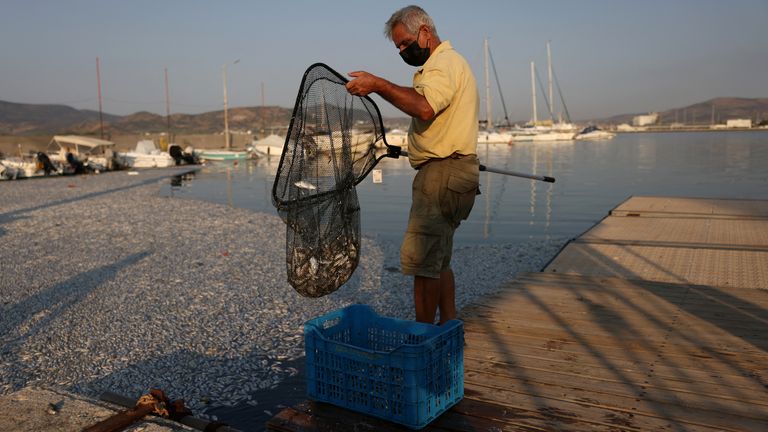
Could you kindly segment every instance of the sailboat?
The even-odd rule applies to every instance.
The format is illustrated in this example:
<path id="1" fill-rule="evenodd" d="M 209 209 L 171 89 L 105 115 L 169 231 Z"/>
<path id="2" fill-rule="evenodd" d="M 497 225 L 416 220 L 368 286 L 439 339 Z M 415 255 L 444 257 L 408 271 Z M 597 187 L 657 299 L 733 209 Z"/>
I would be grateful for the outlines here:
<path id="1" fill-rule="evenodd" d="M 484 129 L 478 131 L 478 143 L 487 144 L 509 144 L 512 140 L 512 134 L 508 132 L 496 130 L 493 124 L 492 106 L 490 86 L 489 69 L 489 64 L 490 51 L 487 36 L 484 40 L 484 65 L 485 87 L 486 114 L 485 125 Z"/>
<path id="2" fill-rule="evenodd" d="M 536 100 L 536 82 L 537 78 L 536 71 L 535 62 L 531 61 L 530 65 L 531 75 L 532 105 L 532 120 L 527 127 L 523 128 L 528 132 L 514 135 L 514 141 L 533 141 L 537 142 L 550 141 L 566 141 L 573 140 L 577 130 L 575 126 L 569 121 L 565 123 L 560 120 L 555 124 L 553 110 L 554 102 L 552 80 L 553 76 L 550 43 L 547 41 L 549 88 L 547 106 L 550 116 L 550 120 L 539 121 L 538 118 Z M 565 105 L 561 95 L 561 102 Z"/>

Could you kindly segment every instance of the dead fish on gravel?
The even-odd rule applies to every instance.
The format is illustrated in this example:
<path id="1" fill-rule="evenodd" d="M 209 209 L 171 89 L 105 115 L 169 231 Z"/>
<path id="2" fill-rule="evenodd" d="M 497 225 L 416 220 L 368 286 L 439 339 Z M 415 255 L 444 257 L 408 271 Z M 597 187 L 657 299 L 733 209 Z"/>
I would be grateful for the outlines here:
<path id="1" fill-rule="evenodd" d="M 63 406 L 65 400 L 61 400 L 61 401 L 54 403 L 48 403 L 47 410 L 48 414 L 54 415 L 58 414 Z"/>

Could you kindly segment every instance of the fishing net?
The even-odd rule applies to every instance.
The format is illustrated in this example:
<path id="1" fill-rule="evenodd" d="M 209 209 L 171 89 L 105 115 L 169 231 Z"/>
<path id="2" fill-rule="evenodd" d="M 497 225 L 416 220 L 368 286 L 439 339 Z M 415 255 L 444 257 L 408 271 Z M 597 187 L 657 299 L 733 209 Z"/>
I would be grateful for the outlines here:
<path id="1" fill-rule="evenodd" d="M 355 187 L 373 168 L 380 159 L 386 156 L 397 157 L 400 148 L 386 145 L 381 117 L 378 108 L 370 98 L 350 95 L 345 88 L 346 79 L 326 65 L 318 63 L 309 67 L 303 76 L 272 191 L 272 201 L 286 225 L 286 262 L 288 281 L 302 296 L 318 297 L 333 293 L 350 278 L 359 263 L 360 251 L 360 207 Z"/>

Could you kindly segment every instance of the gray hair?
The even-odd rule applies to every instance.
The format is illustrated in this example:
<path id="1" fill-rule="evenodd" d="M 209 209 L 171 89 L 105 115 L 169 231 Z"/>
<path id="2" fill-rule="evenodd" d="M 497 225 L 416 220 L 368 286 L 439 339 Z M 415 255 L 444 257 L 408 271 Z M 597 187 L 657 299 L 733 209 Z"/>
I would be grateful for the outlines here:
<path id="1" fill-rule="evenodd" d="M 409 33 L 414 35 L 417 34 L 421 25 L 425 25 L 429 28 L 431 33 L 438 37 L 432 18 L 419 6 L 411 5 L 403 8 L 393 13 L 385 25 L 384 34 L 388 39 L 392 40 L 392 29 L 398 24 L 403 24 Z"/>

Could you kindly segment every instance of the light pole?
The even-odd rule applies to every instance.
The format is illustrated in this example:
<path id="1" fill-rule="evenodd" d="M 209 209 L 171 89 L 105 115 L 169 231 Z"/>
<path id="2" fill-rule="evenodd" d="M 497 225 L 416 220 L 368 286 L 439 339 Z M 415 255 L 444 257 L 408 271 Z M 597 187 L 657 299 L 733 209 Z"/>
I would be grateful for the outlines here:
<path id="1" fill-rule="evenodd" d="M 228 123 L 228 103 L 227 80 L 227 75 L 226 71 L 227 65 L 226 63 L 222 65 L 223 86 L 224 100 L 224 124 L 225 132 L 224 130 L 225 140 L 225 149 L 230 150 L 230 139 Z M 236 64 L 241 60 L 237 59 L 231 64 Z"/>

